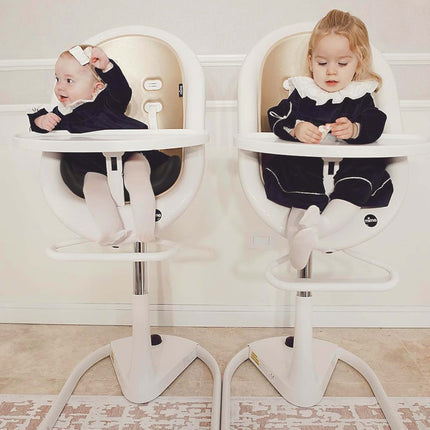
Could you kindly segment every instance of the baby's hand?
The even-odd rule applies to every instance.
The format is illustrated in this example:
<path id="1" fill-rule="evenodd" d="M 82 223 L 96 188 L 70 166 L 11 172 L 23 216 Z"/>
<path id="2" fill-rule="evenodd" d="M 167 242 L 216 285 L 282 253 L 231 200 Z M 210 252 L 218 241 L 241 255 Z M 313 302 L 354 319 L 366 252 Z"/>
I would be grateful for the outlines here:
<path id="1" fill-rule="evenodd" d="M 344 140 L 352 138 L 355 133 L 355 126 L 349 119 L 345 117 L 340 118 L 336 119 L 335 123 L 329 124 L 331 128 L 331 133 L 336 137 Z"/>
<path id="2" fill-rule="evenodd" d="M 61 120 L 61 118 L 57 115 L 51 112 L 50 112 L 35 119 L 35 122 L 36 126 L 40 128 L 48 131 L 52 131 Z"/>
<path id="3" fill-rule="evenodd" d="M 110 64 L 111 64 L 109 59 L 105 53 L 101 48 L 97 47 L 93 47 L 91 51 L 91 55 L 90 64 L 97 68 L 102 70 L 103 72 L 107 69 L 109 68 Z"/>
<path id="4" fill-rule="evenodd" d="M 299 122 L 294 129 L 294 134 L 296 138 L 300 141 L 304 143 L 316 144 L 320 143 L 322 138 L 322 134 L 314 124 L 307 122 Z"/>

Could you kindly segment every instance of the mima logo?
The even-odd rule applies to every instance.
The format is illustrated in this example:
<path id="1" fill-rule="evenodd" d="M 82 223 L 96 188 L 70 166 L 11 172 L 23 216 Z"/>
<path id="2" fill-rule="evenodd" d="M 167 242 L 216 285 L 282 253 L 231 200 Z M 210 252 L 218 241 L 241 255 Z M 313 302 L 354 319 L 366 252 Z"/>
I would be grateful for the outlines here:
<path id="1" fill-rule="evenodd" d="M 375 215 L 371 214 L 367 214 L 364 219 L 364 223 L 369 227 L 373 227 L 377 225 L 378 221 Z"/>

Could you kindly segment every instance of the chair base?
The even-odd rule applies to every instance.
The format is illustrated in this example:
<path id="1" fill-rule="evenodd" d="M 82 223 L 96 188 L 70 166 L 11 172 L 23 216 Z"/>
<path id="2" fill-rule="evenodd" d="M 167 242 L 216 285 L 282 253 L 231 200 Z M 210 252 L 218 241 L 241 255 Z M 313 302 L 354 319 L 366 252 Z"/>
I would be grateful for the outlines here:
<path id="1" fill-rule="evenodd" d="M 294 349 L 285 344 L 285 337 L 275 337 L 253 342 L 248 347 L 248 358 L 260 371 L 286 400 L 295 405 L 302 407 L 314 406 L 322 399 L 338 359 L 337 345 L 325 341 L 314 339 L 312 343 L 313 355 L 319 359 L 315 364 L 310 364 L 300 376 L 300 369 L 294 375 Z"/>
<path id="2" fill-rule="evenodd" d="M 149 361 L 152 365 L 142 365 L 138 367 L 137 371 L 131 372 L 133 341 L 132 337 L 119 339 L 111 343 L 111 358 L 123 395 L 130 401 L 134 403 L 145 403 L 157 398 L 197 357 L 197 350 L 198 344 L 185 338 L 163 335 L 161 344 L 151 347 Z"/>
<path id="3" fill-rule="evenodd" d="M 111 356 L 114 368 L 124 396 L 133 403 L 144 403 L 155 399 L 197 358 L 203 361 L 211 371 L 213 378 L 213 386 L 211 430 L 219 430 L 221 402 L 221 375 L 217 362 L 211 354 L 195 342 L 182 337 L 163 335 L 160 342 L 152 346 L 149 319 L 149 299 L 148 294 L 135 294 L 132 298 L 133 321 L 132 336 L 114 341 L 90 354 L 77 365 L 68 379 L 46 417 L 38 428 L 40 430 L 49 430 L 53 427 L 80 379 L 88 369 L 102 359 Z"/>
<path id="4" fill-rule="evenodd" d="M 151 354 L 156 364 L 156 374 L 151 376 L 145 370 L 141 370 L 150 378 L 146 380 L 147 386 L 140 380 L 132 380 L 127 377 L 126 365 L 130 366 L 132 359 L 130 355 L 132 341 L 132 337 L 120 339 L 95 351 L 87 356 L 75 367 L 52 406 L 48 414 L 39 426 L 37 430 L 51 430 L 55 424 L 82 376 L 96 363 L 109 356 L 114 357 L 113 364 L 124 396 L 133 403 L 144 403 L 156 398 L 197 358 L 203 361 L 211 371 L 213 378 L 213 385 L 211 430 L 218 430 L 220 425 L 221 391 L 221 375 L 217 363 L 211 354 L 196 343 L 176 336 L 163 336 L 163 348 L 154 347 L 155 354 Z"/>
<path id="5" fill-rule="evenodd" d="M 373 370 L 360 358 L 332 343 L 312 338 L 312 331 L 311 317 L 312 309 L 312 295 L 308 292 L 299 292 L 296 297 L 296 319 L 294 341 L 281 337 L 268 338 L 254 342 L 234 356 L 225 369 L 223 381 L 222 404 L 222 419 L 221 430 L 230 430 L 230 409 L 231 383 L 234 373 L 239 366 L 248 359 L 254 364 L 285 400 L 300 407 L 308 407 L 316 405 L 322 398 L 338 361 L 342 360 L 355 369 L 367 380 L 392 430 L 406 430 Z"/>
<path id="6" fill-rule="evenodd" d="M 317 405 L 322 398 L 335 368 L 338 360 L 344 361 L 359 372 L 368 382 L 392 430 L 407 430 L 386 394 L 374 371 L 360 358 L 332 343 L 315 339 L 312 343 L 313 350 L 319 362 L 308 371 L 311 377 L 302 379 L 292 372 L 294 360 L 294 349 L 285 345 L 285 337 L 275 337 L 254 342 L 239 352 L 228 364 L 224 373 L 222 399 L 222 417 L 221 430 L 230 430 L 231 383 L 233 375 L 239 366 L 248 359 L 255 365 L 266 378 L 277 390 L 286 401 L 300 407 L 307 407 Z"/>

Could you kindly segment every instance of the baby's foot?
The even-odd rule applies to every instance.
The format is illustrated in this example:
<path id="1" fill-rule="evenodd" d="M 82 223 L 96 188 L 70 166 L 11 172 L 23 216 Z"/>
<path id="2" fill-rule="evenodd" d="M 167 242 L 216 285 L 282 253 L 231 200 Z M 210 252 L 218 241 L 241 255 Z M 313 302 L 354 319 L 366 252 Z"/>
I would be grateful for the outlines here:
<path id="1" fill-rule="evenodd" d="M 300 220 L 299 225 L 302 227 L 318 227 L 321 218 L 320 211 L 318 207 L 314 205 L 311 205 L 306 211 L 303 216 Z"/>
<path id="2" fill-rule="evenodd" d="M 304 268 L 307 264 L 309 260 L 311 254 L 313 250 L 317 246 L 318 238 L 316 228 L 310 227 L 301 230 L 295 235 L 292 241 L 289 256 L 291 264 L 295 269 L 300 270 Z"/>

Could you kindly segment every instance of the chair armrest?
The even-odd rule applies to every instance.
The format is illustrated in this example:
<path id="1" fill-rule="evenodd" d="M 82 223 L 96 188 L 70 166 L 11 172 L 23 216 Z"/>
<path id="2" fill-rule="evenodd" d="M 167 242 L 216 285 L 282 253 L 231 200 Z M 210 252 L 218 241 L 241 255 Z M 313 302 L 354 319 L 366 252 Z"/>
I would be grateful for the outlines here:
<path id="1" fill-rule="evenodd" d="M 74 152 L 82 153 L 87 152 L 132 152 L 137 151 L 192 147 L 206 144 L 209 140 L 208 133 L 204 130 L 180 129 L 170 129 L 154 130 L 140 129 L 138 130 L 104 130 L 87 133 L 77 134 L 72 134 L 66 131 L 58 131 L 42 134 L 31 132 L 18 134 L 13 137 L 14 144 L 24 149 L 46 152 L 55 152 L 59 153 Z"/>
<path id="2" fill-rule="evenodd" d="M 345 143 L 343 144 L 306 144 L 298 142 L 281 140 L 277 136 L 270 132 L 263 132 L 259 133 L 238 134 L 235 138 L 235 143 L 238 149 L 254 152 L 308 157 L 347 158 L 376 158 L 380 157 L 385 158 L 410 156 L 426 154 L 430 152 L 430 140 L 424 137 L 416 135 L 400 134 L 383 134 L 375 143 L 357 145 Z"/>

